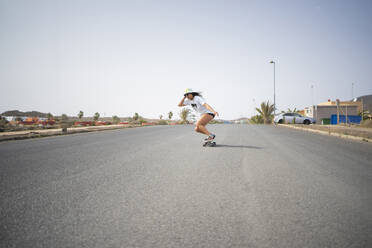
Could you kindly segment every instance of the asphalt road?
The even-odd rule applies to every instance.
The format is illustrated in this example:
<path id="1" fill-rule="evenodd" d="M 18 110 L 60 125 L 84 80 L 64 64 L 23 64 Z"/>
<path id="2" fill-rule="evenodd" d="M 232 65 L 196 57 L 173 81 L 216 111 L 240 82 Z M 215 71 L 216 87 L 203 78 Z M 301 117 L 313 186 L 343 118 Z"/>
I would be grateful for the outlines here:
<path id="1" fill-rule="evenodd" d="M 217 134 L 217 147 L 202 148 L 201 136 L 193 132 L 193 126 L 161 126 L 109 131 L 0 143 L 0 247 L 227 247 L 372 247 L 372 144 L 362 143 L 274 126 L 222 125 L 213 125 L 209 127 Z"/>

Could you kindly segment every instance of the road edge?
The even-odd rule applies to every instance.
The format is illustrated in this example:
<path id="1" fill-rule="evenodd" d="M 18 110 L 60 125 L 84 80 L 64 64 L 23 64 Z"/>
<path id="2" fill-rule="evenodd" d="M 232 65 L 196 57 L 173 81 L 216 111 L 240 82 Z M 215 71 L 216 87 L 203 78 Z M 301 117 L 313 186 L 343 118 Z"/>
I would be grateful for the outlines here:
<path id="1" fill-rule="evenodd" d="M 356 141 L 360 141 L 366 143 L 372 144 L 372 139 L 356 136 L 339 133 L 327 131 L 311 129 L 302 127 L 287 125 L 289 124 L 279 124 L 281 125 L 276 125 L 279 126 L 289 128 L 306 131 L 314 133 L 316 133 L 324 135 L 337 137 L 345 139 L 348 139 Z"/>
<path id="2" fill-rule="evenodd" d="M 111 130 L 125 129 L 129 128 L 142 127 L 139 125 L 129 125 L 131 126 L 124 125 L 126 126 L 120 125 L 114 125 L 110 126 L 97 126 L 75 128 L 67 128 L 67 132 L 63 132 L 62 128 L 46 130 L 31 130 L 25 133 L 19 134 L 5 135 L 1 135 L 1 132 L 0 135 L 0 142 L 3 142 L 15 140 L 23 140 L 28 139 L 41 138 L 55 136 L 60 136 L 76 134 L 82 133 L 97 132 Z"/>

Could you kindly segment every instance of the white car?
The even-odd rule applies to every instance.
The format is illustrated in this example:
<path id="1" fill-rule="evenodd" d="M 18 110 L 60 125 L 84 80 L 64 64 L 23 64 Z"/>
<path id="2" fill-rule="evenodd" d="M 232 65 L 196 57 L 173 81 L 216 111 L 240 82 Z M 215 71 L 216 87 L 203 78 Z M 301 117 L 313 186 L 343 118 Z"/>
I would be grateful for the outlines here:
<path id="1" fill-rule="evenodd" d="M 312 118 L 303 116 L 297 113 L 283 113 L 276 116 L 275 115 L 274 122 L 277 123 L 281 124 L 284 123 L 289 123 L 304 124 L 308 125 L 317 122 Z"/>

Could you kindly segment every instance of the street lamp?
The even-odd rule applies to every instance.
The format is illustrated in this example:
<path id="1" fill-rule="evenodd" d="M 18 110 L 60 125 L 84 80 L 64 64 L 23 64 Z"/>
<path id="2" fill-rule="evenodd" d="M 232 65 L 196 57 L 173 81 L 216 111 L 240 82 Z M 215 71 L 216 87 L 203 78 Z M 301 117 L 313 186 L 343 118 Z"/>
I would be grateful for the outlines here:
<path id="1" fill-rule="evenodd" d="M 275 117 L 276 107 L 275 92 L 275 61 L 274 62 L 273 60 L 269 62 L 274 65 L 274 115 Z"/>
<path id="2" fill-rule="evenodd" d="M 311 85 L 311 96 L 312 106 L 314 106 L 314 95 L 313 91 L 314 89 L 314 85 Z"/>

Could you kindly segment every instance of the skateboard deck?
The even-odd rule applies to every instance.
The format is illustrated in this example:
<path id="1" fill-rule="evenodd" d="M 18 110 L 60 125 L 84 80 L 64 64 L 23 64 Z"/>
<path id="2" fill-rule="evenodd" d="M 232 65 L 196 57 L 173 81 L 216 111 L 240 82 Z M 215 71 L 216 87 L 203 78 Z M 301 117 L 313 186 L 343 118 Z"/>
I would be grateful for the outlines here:
<path id="1" fill-rule="evenodd" d="M 214 141 L 204 141 L 203 146 L 204 147 L 212 147 L 216 146 L 216 142 Z"/>

